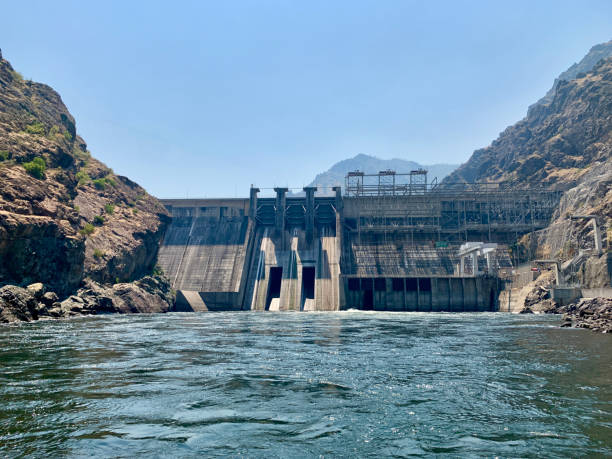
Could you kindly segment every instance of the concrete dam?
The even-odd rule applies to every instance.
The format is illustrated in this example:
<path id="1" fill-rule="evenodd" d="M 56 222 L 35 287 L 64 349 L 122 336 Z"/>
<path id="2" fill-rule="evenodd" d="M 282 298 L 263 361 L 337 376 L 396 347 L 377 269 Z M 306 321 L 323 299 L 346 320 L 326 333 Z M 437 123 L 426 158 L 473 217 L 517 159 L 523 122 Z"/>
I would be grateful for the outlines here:
<path id="1" fill-rule="evenodd" d="M 414 171 L 409 174 L 382 171 L 378 174 L 348 173 L 345 187 L 335 187 L 330 195 L 317 195 L 316 187 L 306 187 L 299 196 L 289 194 L 287 188 L 274 188 L 275 197 L 259 197 L 260 190 L 252 187 L 248 199 L 167 199 L 162 201 L 173 217 L 159 253 L 159 263 L 177 292 L 177 309 L 188 311 L 247 310 L 272 311 L 333 311 L 351 309 L 401 311 L 493 311 L 498 309 L 498 296 L 505 277 L 510 275 L 514 264 L 508 246 L 524 234 L 546 226 L 560 197 L 557 191 L 512 189 L 502 184 L 461 184 L 446 186 L 427 183 L 425 171 Z"/>

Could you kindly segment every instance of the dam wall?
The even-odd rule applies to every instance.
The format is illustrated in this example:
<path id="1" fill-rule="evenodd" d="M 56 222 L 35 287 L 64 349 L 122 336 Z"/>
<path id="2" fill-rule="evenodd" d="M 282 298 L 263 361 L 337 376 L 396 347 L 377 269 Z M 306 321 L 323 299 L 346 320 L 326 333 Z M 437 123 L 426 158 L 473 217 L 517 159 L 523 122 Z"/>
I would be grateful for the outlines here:
<path id="1" fill-rule="evenodd" d="M 403 311 L 491 311 L 500 309 L 499 294 L 506 278 L 513 275 L 513 264 L 508 246 L 522 235 L 546 226 L 554 209 L 559 193 L 534 190 L 515 190 L 492 184 L 461 184 L 460 189 L 442 188 L 416 183 L 397 185 L 393 171 L 381 171 L 376 186 L 363 182 L 363 173 L 352 173 L 357 182 L 346 186 L 346 196 L 338 186 L 333 196 L 315 196 L 316 187 L 305 187 L 303 195 L 288 195 L 288 188 L 274 188 L 275 197 L 259 197 L 259 189 L 251 187 L 249 199 L 175 199 L 162 201 L 172 215 L 172 221 L 160 250 L 159 263 L 177 292 L 177 308 L 183 310 L 332 311 L 344 309 Z M 502 309 L 508 310 L 508 299 L 504 297 Z M 413 171 L 420 178 L 424 171 Z"/>
<path id="2" fill-rule="evenodd" d="M 340 243 L 337 234 L 338 219 L 327 201 L 314 210 L 314 198 L 307 207 L 303 198 L 286 200 L 283 192 L 283 209 L 287 211 L 279 220 L 276 199 L 245 200 L 239 199 L 163 200 L 164 204 L 173 217 L 160 250 L 158 262 L 177 293 L 177 309 L 187 311 L 230 310 L 280 310 L 331 311 L 339 309 Z"/>
<path id="3" fill-rule="evenodd" d="M 253 223 L 248 217 L 248 200 L 167 200 L 165 204 L 172 216 L 172 221 L 159 252 L 158 262 L 177 293 L 177 308 L 184 310 L 213 310 L 242 309 L 246 280 L 245 268 L 249 262 L 252 249 Z"/>
<path id="4" fill-rule="evenodd" d="M 458 255 L 459 248 L 455 243 L 437 247 L 433 244 L 414 244 L 409 234 L 396 233 L 391 235 L 378 232 L 359 233 L 345 232 L 341 268 L 344 294 L 344 300 L 341 305 L 341 309 L 363 309 L 397 311 L 447 311 L 452 312 L 475 311 L 491 311 L 499 309 L 497 299 L 499 287 L 498 277 L 492 275 L 468 276 L 459 273 L 460 259 Z M 483 257 L 478 257 L 478 269 L 482 272 L 489 270 L 496 273 L 511 270 L 512 264 L 506 246 L 498 247 L 490 257 L 490 267 Z"/>

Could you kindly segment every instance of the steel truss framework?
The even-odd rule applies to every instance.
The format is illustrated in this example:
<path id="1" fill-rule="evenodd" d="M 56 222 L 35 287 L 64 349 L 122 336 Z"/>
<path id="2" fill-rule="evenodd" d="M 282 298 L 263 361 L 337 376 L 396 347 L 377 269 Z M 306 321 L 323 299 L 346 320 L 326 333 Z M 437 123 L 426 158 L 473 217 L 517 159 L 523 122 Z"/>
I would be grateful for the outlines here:
<path id="1" fill-rule="evenodd" d="M 484 233 L 498 231 L 523 233 L 545 227 L 549 222 L 561 196 L 561 192 L 537 190 L 512 190 L 506 189 L 493 191 L 465 190 L 456 192 L 439 189 L 426 192 L 422 195 L 402 196 L 384 195 L 346 198 L 346 201 L 352 201 L 350 208 L 354 210 L 354 231 L 418 231 L 432 233 L 464 233 L 473 231 Z"/>
<path id="2" fill-rule="evenodd" d="M 381 171 L 376 174 L 369 174 L 359 171 L 349 172 L 345 179 L 345 194 L 348 196 L 399 196 L 423 194 L 433 187 L 437 186 L 437 177 L 433 182 L 428 184 L 427 179 L 427 171 L 422 169 L 414 170 L 409 173 L 398 173 L 392 170 Z"/>

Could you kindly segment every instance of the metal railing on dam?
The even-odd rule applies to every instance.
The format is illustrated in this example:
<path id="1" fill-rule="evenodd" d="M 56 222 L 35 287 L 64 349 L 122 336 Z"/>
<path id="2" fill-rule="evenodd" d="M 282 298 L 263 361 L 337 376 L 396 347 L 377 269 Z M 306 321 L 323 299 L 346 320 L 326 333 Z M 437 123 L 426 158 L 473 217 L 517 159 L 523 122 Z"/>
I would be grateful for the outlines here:
<path id="1" fill-rule="evenodd" d="M 160 263 L 187 309 L 210 310 L 223 309 L 278 310 L 335 310 L 351 308 L 406 310 L 490 310 L 497 306 L 498 272 L 511 270 L 513 263 L 506 245 L 517 240 L 521 235 L 547 226 L 560 198 L 560 192 L 542 189 L 524 189 L 496 184 L 431 185 L 426 183 L 382 184 L 375 194 L 372 187 L 360 193 L 354 188 L 344 196 L 340 187 L 335 187 L 332 195 L 318 196 L 316 187 L 305 187 L 302 196 L 288 195 L 288 188 L 275 188 L 275 197 L 259 197 L 257 188 L 252 187 L 248 199 L 179 199 L 162 201 L 174 217 L 160 251 Z M 500 243 L 492 268 L 485 277 L 459 273 L 457 267 L 459 244 L 476 241 Z"/>

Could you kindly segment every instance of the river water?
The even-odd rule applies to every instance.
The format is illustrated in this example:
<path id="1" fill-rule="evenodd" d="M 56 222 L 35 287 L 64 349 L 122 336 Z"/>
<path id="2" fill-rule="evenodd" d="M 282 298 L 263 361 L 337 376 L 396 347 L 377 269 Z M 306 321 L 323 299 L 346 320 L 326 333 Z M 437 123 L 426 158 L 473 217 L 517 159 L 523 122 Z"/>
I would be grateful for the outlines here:
<path id="1" fill-rule="evenodd" d="M 583 330 L 559 329 L 559 317 L 514 315 L 499 313 L 456 314 L 343 312 L 339 313 L 244 313 L 229 313 L 103 316 L 0 327 L 0 456 L 117 456 L 330 457 L 481 456 L 523 457 L 600 456 L 612 455 L 612 337 Z"/>

